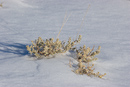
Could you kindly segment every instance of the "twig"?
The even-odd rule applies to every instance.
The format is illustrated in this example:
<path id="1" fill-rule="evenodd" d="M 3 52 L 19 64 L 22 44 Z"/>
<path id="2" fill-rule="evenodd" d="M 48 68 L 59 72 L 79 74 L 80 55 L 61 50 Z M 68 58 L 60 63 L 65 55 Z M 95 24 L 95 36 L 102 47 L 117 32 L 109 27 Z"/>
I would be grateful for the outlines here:
<path id="1" fill-rule="evenodd" d="M 72 67 L 71 60 L 70 58 L 69 62 L 69 66 Z"/>
<path id="2" fill-rule="evenodd" d="M 57 36 L 58 39 L 60 34 L 60 33 L 63 27 L 68 20 L 72 13 L 68 16 L 68 18 L 66 18 L 67 16 L 67 12 L 66 12 L 63 23 L 62 24 L 61 28 Z"/>
<path id="3" fill-rule="evenodd" d="M 78 30 L 76 38 L 78 37 L 79 32 L 81 29 L 83 25 L 84 21 L 89 9 L 90 5 L 89 3 L 89 5 L 83 18 L 79 29 Z"/>
<path id="4" fill-rule="evenodd" d="M 94 49 L 95 45 L 94 45 L 90 53 L 89 52 L 89 57 L 91 54 Z"/>

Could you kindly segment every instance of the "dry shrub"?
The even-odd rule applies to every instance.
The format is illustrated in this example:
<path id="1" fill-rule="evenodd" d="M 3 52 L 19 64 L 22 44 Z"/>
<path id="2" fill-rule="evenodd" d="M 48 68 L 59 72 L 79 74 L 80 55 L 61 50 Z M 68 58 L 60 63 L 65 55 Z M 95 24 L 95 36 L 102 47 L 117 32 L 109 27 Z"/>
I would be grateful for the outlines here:
<path id="1" fill-rule="evenodd" d="M 58 37 L 55 42 L 53 38 L 47 39 L 45 41 L 40 37 L 36 40 L 34 41 L 36 42 L 32 41 L 32 45 L 30 46 L 28 45 L 26 46 L 28 51 L 29 51 L 30 54 L 36 56 L 38 58 L 42 58 L 42 56 L 47 57 L 51 55 L 52 56 L 59 53 L 65 53 L 67 51 L 72 50 L 75 45 L 81 41 L 81 37 L 83 36 L 79 35 L 78 39 L 73 41 L 71 40 L 71 36 L 69 39 L 67 43 L 67 44 L 63 41 L 59 41 Z"/>
<path id="2" fill-rule="evenodd" d="M 86 48 L 85 44 L 82 48 L 81 46 L 80 49 L 76 50 L 77 54 L 77 58 L 78 64 L 76 69 L 72 71 L 75 72 L 77 74 L 82 74 L 80 75 L 87 74 L 89 76 L 95 76 L 101 78 L 106 75 L 106 73 L 102 74 L 101 75 L 98 71 L 97 73 L 94 72 L 95 68 L 93 68 L 94 66 L 95 65 L 91 62 L 97 60 L 97 58 L 95 56 L 100 53 L 101 46 L 99 46 L 97 50 L 93 52 L 94 48 L 94 46 L 91 50 L 88 46 L 88 48 Z"/>

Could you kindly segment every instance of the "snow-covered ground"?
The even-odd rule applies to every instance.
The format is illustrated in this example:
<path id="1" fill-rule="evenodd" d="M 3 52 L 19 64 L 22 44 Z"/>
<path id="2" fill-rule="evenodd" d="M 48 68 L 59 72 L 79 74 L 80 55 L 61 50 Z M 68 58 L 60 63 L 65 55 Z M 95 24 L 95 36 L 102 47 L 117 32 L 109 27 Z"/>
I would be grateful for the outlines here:
<path id="1" fill-rule="evenodd" d="M 0 87 L 130 87 L 130 27 L 130 0 L 0 0 L 0 3 L 3 2 L 3 7 L 0 7 Z M 86 75 L 78 75 L 72 72 L 70 67 L 68 65 L 69 59 L 74 60 L 70 53 L 68 52 L 62 55 L 58 55 L 54 58 L 50 59 L 32 60 L 28 53 L 26 49 L 26 45 L 31 45 L 31 40 L 34 40 L 41 36 L 44 39 L 52 37 L 55 39 L 61 27 L 66 11 L 67 15 L 72 14 L 67 22 L 63 28 L 60 35 L 60 40 L 67 40 L 69 37 L 76 38 L 77 32 L 82 35 L 82 40 L 78 47 L 83 46 L 84 44 L 88 47 L 93 47 L 94 44 L 96 47 L 101 46 L 101 53 L 96 57 L 100 58 L 95 62 L 95 72 L 98 71 L 103 74 L 104 73 L 108 74 L 102 79 L 95 77 L 89 77 Z M 90 6 L 87 15 L 85 19 L 83 27 L 79 29 L 83 18 L 87 9 L 90 4 Z"/>

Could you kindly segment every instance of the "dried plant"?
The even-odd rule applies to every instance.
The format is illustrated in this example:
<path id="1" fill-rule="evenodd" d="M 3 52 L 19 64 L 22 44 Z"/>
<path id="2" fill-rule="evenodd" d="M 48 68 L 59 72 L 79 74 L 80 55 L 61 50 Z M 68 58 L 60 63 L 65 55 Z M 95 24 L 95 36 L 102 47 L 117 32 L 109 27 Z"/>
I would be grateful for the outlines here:
<path id="1" fill-rule="evenodd" d="M 94 64 L 89 65 L 91 64 L 89 64 L 85 65 L 83 61 L 82 63 L 82 59 L 80 59 L 78 60 L 79 64 L 78 62 L 78 68 L 75 70 L 73 71 L 77 74 L 81 74 L 81 75 L 85 74 L 89 76 L 93 76 L 101 78 L 106 75 L 106 73 L 102 74 L 98 73 L 100 72 L 94 73 L 95 68 L 93 68 L 94 66 Z"/>
<path id="2" fill-rule="evenodd" d="M 94 45 L 92 49 L 89 48 L 91 47 L 86 48 L 85 44 L 82 48 L 81 46 L 80 49 L 76 50 L 77 54 L 77 58 L 82 60 L 82 61 L 87 63 L 93 61 L 93 60 L 97 60 L 98 59 L 94 56 L 100 53 L 101 46 L 99 46 L 97 50 L 93 52 L 95 46 Z"/>
<path id="3" fill-rule="evenodd" d="M 3 3 L 4 2 L 0 3 L 0 7 L 3 7 Z"/>
<path id="4" fill-rule="evenodd" d="M 76 50 L 77 54 L 77 61 L 79 62 L 77 66 L 79 67 L 75 70 L 73 71 L 77 74 L 82 74 L 80 75 L 87 74 L 89 76 L 95 76 L 101 78 L 106 75 L 106 73 L 102 74 L 98 73 L 100 72 L 94 73 L 95 68 L 93 68 L 94 66 L 94 64 L 92 64 L 92 60 L 93 61 L 98 59 L 94 56 L 100 53 L 101 46 L 99 46 L 97 50 L 93 52 L 95 46 L 94 45 L 92 49 L 89 48 L 91 47 L 86 48 L 85 44 L 82 48 L 81 46 L 80 49 Z M 91 65 L 90 63 L 91 61 Z"/>
<path id="5" fill-rule="evenodd" d="M 65 42 L 61 41 L 58 40 L 60 39 L 56 39 L 56 41 L 52 41 L 55 40 L 53 38 L 47 39 L 45 41 L 40 37 L 36 40 L 34 41 L 36 42 L 32 41 L 31 40 L 32 44 L 31 46 L 28 45 L 26 46 L 28 51 L 29 51 L 30 54 L 36 56 L 38 58 L 42 58 L 42 56 L 48 57 L 46 56 L 54 55 L 58 53 L 65 53 L 67 51 L 71 50 L 74 46 L 75 45 L 81 41 L 81 37 L 83 36 L 79 35 L 79 38 L 76 40 L 75 41 L 71 41 L 71 36 L 69 39 L 67 43 L 67 45 Z"/>
<path id="6" fill-rule="evenodd" d="M 79 38 L 77 40 L 73 41 L 71 41 L 71 36 L 69 39 L 67 45 L 65 42 L 61 41 L 59 41 L 59 36 L 62 29 L 65 24 L 69 18 L 71 14 L 67 17 L 67 12 L 66 12 L 63 23 L 59 32 L 57 36 L 57 38 L 55 42 L 53 38 L 47 39 L 45 41 L 40 37 L 36 40 L 34 41 L 36 42 L 32 41 L 31 40 L 32 44 L 30 47 L 29 45 L 25 47 L 27 47 L 27 49 L 31 55 L 35 55 L 37 58 L 41 58 L 43 56 L 48 57 L 46 56 L 54 55 L 58 53 L 65 53 L 67 51 L 71 50 L 73 46 L 80 42 L 81 41 L 81 37 L 83 36 L 79 35 Z"/>

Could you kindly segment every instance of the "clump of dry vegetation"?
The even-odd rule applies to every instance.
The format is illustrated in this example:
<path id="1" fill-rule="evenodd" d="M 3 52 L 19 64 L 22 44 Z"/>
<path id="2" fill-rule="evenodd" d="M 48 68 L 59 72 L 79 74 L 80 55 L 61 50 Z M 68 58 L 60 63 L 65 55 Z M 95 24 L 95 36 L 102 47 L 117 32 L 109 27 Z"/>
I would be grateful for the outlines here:
<path id="1" fill-rule="evenodd" d="M 85 74 L 89 76 L 93 76 L 101 78 L 106 75 L 106 73 L 102 74 L 100 74 L 100 72 L 95 73 L 94 70 L 96 69 L 92 67 L 94 67 L 94 64 L 89 65 L 91 64 L 89 64 L 85 65 L 82 61 L 82 59 L 79 59 L 78 62 L 79 62 L 78 65 L 78 70 L 77 68 L 74 72 L 77 74 L 81 74 L 81 75 Z"/>
<path id="2" fill-rule="evenodd" d="M 0 7 L 3 7 L 2 3 L 0 3 Z"/>
<path id="3" fill-rule="evenodd" d="M 101 78 L 106 75 L 106 73 L 102 74 L 101 75 L 98 71 L 97 73 L 94 72 L 95 68 L 93 68 L 94 66 L 95 65 L 91 62 L 96 60 L 98 59 L 94 56 L 100 53 L 101 46 L 99 46 L 97 50 L 93 52 L 94 48 L 94 46 L 91 50 L 90 47 L 86 48 L 85 44 L 82 48 L 81 46 L 80 49 L 76 50 L 77 54 L 77 59 L 78 63 L 77 67 L 78 66 L 75 70 L 72 71 L 75 72 L 77 74 L 82 74 L 80 75 L 87 74 L 89 76 L 93 76 Z"/>
<path id="4" fill-rule="evenodd" d="M 26 45 L 27 49 L 31 55 L 34 55 L 38 58 L 42 58 L 42 56 L 43 56 L 47 57 L 51 55 L 52 56 L 59 53 L 65 53 L 65 52 L 70 50 L 73 49 L 74 46 L 81 41 L 81 37 L 83 36 L 79 35 L 78 39 L 74 41 L 71 40 L 71 36 L 69 39 L 67 43 L 66 43 L 63 41 L 61 41 L 57 38 L 55 42 L 53 38 L 47 39 L 45 41 L 40 37 L 36 40 L 34 41 L 36 42 L 32 41 L 31 40 L 32 44 L 31 46 L 27 45 L 27 47 Z"/>
<path id="5" fill-rule="evenodd" d="M 82 61 L 87 63 L 98 59 L 94 56 L 100 53 L 101 46 L 99 46 L 97 50 L 93 52 L 95 46 L 94 45 L 92 49 L 89 48 L 91 47 L 87 47 L 87 49 L 85 45 L 82 47 L 79 48 L 81 49 L 76 50 L 77 54 L 77 58 L 82 60 Z"/>
<path id="6" fill-rule="evenodd" d="M 0 5 L 0 7 L 3 7 L 3 2 L 1 2 Z"/>

